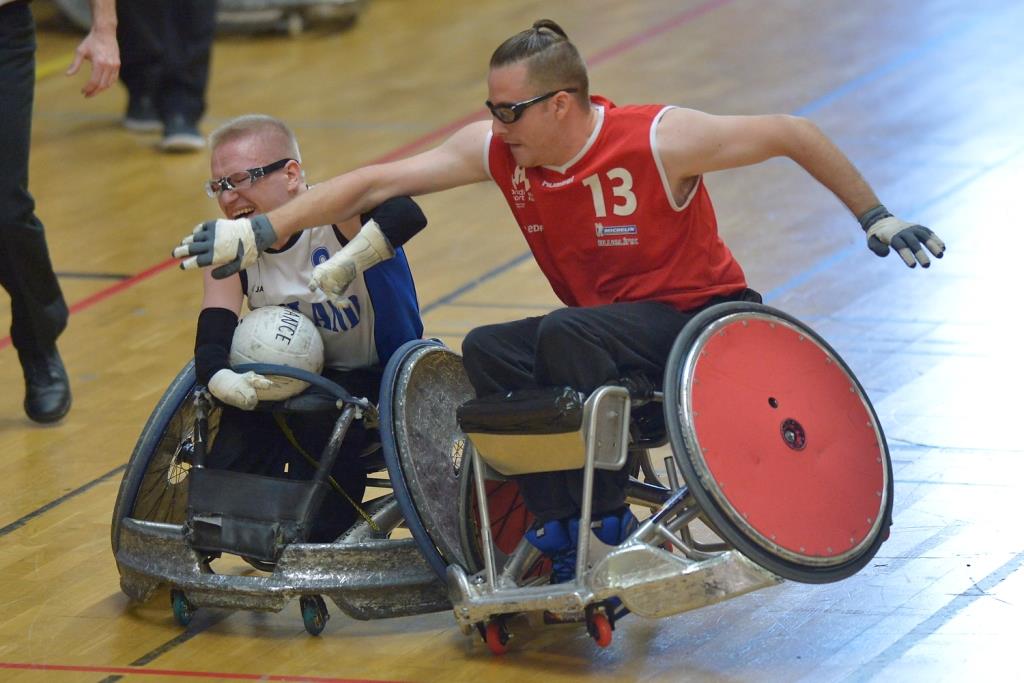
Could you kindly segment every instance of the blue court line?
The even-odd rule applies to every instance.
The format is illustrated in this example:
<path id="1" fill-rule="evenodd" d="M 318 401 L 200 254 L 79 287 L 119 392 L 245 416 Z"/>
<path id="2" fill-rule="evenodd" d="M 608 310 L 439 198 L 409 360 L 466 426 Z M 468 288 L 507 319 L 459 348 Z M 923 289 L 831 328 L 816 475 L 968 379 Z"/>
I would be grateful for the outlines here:
<path id="1" fill-rule="evenodd" d="M 989 592 L 1021 567 L 1024 562 L 1024 551 L 1013 556 L 1005 563 L 979 581 L 973 583 L 973 588 L 958 595 L 924 621 L 870 660 L 858 666 L 858 671 L 844 679 L 850 681 L 869 681 L 882 673 L 886 667 L 899 660 L 917 644 L 935 632 L 980 597 L 989 597 Z"/>
<path id="2" fill-rule="evenodd" d="M 484 274 L 421 308 L 421 314 L 426 314 L 435 309 L 450 302 L 465 293 L 492 279 L 527 260 L 532 257 L 532 253 L 528 251 L 515 257 L 511 260 L 491 270 Z"/>
<path id="3" fill-rule="evenodd" d="M 981 22 L 981 18 L 977 17 L 973 21 L 968 21 L 946 32 L 933 37 L 922 44 L 903 53 L 892 60 L 845 83 L 827 92 L 791 113 L 797 116 L 806 116 L 823 108 L 829 104 L 862 87 L 876 81 L 919 58 L 937 49 L 954 38 L 959 37 Z"/>
<path id="4" fill-rule="evenodd" d="M 936 50 L 949 41 L 967 32 L 982 20 L 978 18 L 928 40 L 923 44 L 908 50 L 886 63 L 850 80 L 795 110 L 791 114 L 801 116 L 818 110 L 848 94 L 887 75 L 911 62 Z M 798 273 L 782 284 L 766 293 L 763 298 L 766 302 L 804 284 L 818 274 L 831 268 L 857 251 L 868 247 L 858 242 L 842 249 Z M 527 251 L 421 308 L 421 313 L 425 314 L 452 301 L 531 257 L 531 252 Z M 913 215 L 936 202 L 946 195 L 937 195 L 905 215 Z M 1009 159 L 1004 159 L 972 176 L 967 182 L 961 181 L 957 184 L 962 186 Z M 899 256 L 889 256 L 898 260 Z"/>

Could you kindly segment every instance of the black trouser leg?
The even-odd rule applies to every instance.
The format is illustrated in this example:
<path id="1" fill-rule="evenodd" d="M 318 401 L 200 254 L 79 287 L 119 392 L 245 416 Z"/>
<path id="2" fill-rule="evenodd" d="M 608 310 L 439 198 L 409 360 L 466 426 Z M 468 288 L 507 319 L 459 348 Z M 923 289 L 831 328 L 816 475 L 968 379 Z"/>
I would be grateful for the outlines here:
<path id="1" fill-rule="evenodd" d="M 174 3 L 175 9 L 170 27 L 170 44 L 175 47 L 168 51 L 164 67 L 162 87 L 163 93 L 160 101 L 161 113 L 165 120 L 178 113 L 188 122 L 198 122 L 204 113 L 206 106 L 205 95 L 208 81 L 213 39 L 215 31 L 216 3 L 209 0 L 180 0 Z"/>
<path id="2" fill-rule="evenodd" d="M 170 27 L 172 3 L 162 0 L 155 2 L 117 2 L 118 27 L 117 32 L 121 61 L 120 78 L 125 85 L 131 98 L 148 97 L 157 102 L 160 89 L 166 48 L 171 36 Z"/>
<path id="3" fill-rule="evenodd" d="M 0 6 L 0 110 L 4 119 L 0 129 L 0 264 L 0 283 L 11 296 L 12 317 L 11 334 L 14 345 L 23 352 L 51 347 L 67 323 L 68 311 L 50 260 L 42 224 L 35 214 L 35 203 L 28 190 L 29 148 L 35 77 L 35 46 L 34 23 L 27 3 L 18 2 Z"/>
<path id="4" fill-rule="evenodd" d="M 151 96 L 156 104 L 161 117 L 165 122 L 175 115 L 181 115 L 185 120 L 193 123 L 199 120 L 205 111 L 205 101 L 216 16 L 216 3 L 211 0 L 146 0 L 118 3 L 118 36 L 122 56 L 121 78 L 132 97 Z"/>

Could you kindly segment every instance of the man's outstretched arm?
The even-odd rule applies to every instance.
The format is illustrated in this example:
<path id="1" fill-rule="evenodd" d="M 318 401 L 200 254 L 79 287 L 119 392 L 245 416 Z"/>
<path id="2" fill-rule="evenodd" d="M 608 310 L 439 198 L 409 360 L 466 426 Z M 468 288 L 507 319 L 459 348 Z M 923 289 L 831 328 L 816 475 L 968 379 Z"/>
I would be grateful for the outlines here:
<path id="1" fill-rule="evenodd" d="M 755 164 L 777 156 L 789 157 L 834 194 L 858 219 L 867 235 L 867 245 L 876 255 L 885 256 L 894 247 L 908 267 L 931 265 L 927 252 L 941 259 L 945 249 L 944 243 L 928 228 L 897 219 L 883 206 L 872 189 L 842 151 L 808 119 L 785 115 L 751 116 L 716 116 L 692 110 L 674 109 L 666 113 L 657 130 L 659 150 L 670 180 L 678 184 L 691 177 L 709 172 Z"/>
<path id="2" fill-rule="evenodd" d="M 390 163 L 363 167 L 316 185 L 289 202 L 268 214 L 234 220 L 222 219 L 202 223 L 173 250 L 173 257 L 182 259 L 181 268 L 214 267 L 213 277 L 226 277 L 253 264 L 260 253 L 281 239 L 309 227 L 340 222 L 361 214 L 396 196 L 416 196 L 486 180 L 488 176 L 484 164 L 484 144 L 491 124 L 485 121 L 467 125 L 438 147 L 413 157 Z"/>

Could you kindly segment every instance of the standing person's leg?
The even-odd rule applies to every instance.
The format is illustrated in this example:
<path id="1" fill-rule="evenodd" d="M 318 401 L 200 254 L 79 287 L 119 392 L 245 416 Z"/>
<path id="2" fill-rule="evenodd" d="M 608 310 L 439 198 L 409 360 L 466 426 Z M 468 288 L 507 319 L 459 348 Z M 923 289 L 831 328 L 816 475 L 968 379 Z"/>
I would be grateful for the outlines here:
<path id="1" fill-rule="evenodd" d="M 68 311 L 50 260 L 42 224 L 35 214 L 35 203 L 28 189 L 30 131 L 35 79 L 35 46 L 34 23 L 27 3 L 17 2 L 0 6 L 0 108 L 5 122 L 0 128 L 0 234 L 0 281 L 11 297 L 12 318 L 11 335 L 23 368 L 26 383 L 25 410 L 30 419 L 40 422 L 53 422 L 63 417 L 70 409 L 71 397 L 67 375 L 56 347 L 56 339 L 67 324 Z"/>
<path id="2" fill-rule="evenodd" d="M 207 88 L 216 18 L 216 3 L 205 0 L 177 0 L 167 3 L 172 9 L 169 25 L 171 36 L 165 56 L 161 88 L 161 113 L 165 126 L 161 148 L 167 151 L 194 151 L 205 147 L 205 140 L 199 132 L 198 123 L 205 111 Z"/>
<path id="3" fill-rule="evenodd" d="M 164 58 L 164 46 L 169 36 L 167 4 L 162 2 L 121 2 L 117 4 L 118 25 L 117 36 L 121 59 L 120 78 L 128 90 L 129 100 L 123 123 L 129 130 L 141 132 L 157 132 L 162 126 L 158 105 Z"/>

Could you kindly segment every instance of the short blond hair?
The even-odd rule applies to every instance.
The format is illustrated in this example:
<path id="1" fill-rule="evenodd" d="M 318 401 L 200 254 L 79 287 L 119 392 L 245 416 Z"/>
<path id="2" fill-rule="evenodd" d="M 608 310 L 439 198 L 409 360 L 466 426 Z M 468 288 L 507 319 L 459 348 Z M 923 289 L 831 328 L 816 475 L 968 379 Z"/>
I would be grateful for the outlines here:
<path id="1" fill-rule="evenodd" d="M 284 155 L 301 163 L 301 156 L 298 143 L 294 133 L 284 122 L 275 117 L 263 114 L 248 114 L 231 119 L 213 131 L 209 137 L 209 143 L 212 151 L 221 145 L 233 140 L 256 135 L 279 142 Z"/>

